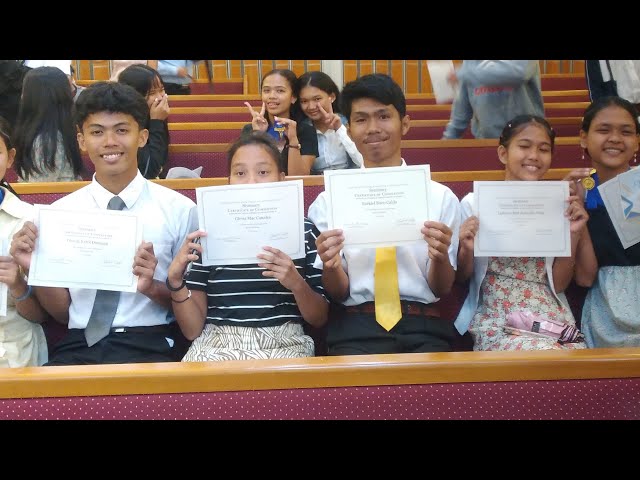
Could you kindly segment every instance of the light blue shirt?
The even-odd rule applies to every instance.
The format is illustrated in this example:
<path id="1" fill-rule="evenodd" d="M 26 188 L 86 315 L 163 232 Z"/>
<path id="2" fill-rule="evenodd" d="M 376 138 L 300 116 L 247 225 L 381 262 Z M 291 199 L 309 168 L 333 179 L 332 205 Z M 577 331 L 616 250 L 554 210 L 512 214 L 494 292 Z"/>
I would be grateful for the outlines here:
<path id="1" fill-rule="evenodd" d="M 194 62 L 191 60 L 158 60 L 158 66 L 157 70 L 165 83 L 184 84 L 190 84 L 192 81 L 192 77 Z M 178 68 L 186 68 L 188 72 L 188 76 L 184 77 L 178 77 Z"/>

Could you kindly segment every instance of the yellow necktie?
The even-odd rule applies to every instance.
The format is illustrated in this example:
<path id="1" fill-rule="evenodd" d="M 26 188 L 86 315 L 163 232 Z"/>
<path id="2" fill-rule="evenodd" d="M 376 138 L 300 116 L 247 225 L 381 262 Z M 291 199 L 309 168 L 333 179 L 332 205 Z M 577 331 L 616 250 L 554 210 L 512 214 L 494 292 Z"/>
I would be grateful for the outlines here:
<path id="1" fill-rule="evenodd" d="M 376 321 L 389 332 L 395 326 L 402 316 L 400 301 L 396 255 L 396 247 L 380 247 L 376 249 L 376 254 L 374 276 L 374 284 L 375 306 Z"/>

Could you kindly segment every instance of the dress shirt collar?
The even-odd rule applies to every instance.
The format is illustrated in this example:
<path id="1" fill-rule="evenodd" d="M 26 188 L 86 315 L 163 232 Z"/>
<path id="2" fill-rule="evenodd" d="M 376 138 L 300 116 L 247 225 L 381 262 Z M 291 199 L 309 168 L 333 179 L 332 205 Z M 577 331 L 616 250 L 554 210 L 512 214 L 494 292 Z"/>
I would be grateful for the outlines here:
<path id="1" fill-rule="evenodd" d="M 146 184 L 146 180 L 138 170 L 136 177 L 117 195 L 124 201 L 128 211 L 132 208 L 142 192 Z M 109 201 L 113 198 L 114 194 L 106 189 L 96 181 L 94 174 L 91 184 L 89 184 L 89 192 L 97 203 L 100 209 L 107 209 Z"/>
<path id="2" fill-rule="evenodd" d="M 404 159 L 402 157 L 401 160 L 402 162 L 400 166 L 403 167 L 407 166 L 407 165 Z M 364 162 L 364 160 L 362 164 L 360 167 L 362 169 L 366 168 Z M 384 168 L 383 166 L 382 168 Z"/>

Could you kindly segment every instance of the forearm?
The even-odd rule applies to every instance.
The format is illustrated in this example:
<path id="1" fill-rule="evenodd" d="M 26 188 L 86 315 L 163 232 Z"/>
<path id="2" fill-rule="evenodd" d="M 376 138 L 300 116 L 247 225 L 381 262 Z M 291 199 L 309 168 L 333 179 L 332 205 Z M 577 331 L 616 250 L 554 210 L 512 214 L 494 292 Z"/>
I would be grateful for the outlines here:
<path id="1" fill-rule="evenodd" d="M 191 291 L 191 298 L 187 299 L 189 292 L 186 286 L 178 291 L 172 293 L 172 297 L 175 301 L 172 302 L 173 312 L 180 328 L 184 336 L 189 340 L 193 341 L 201 334 L 205 324 L 206 318 L 207 300 L 205 292 L 197 290 Z"/>
<path id="2" fill-rule="evenodd" d="M 49 315 L 40 304 L 37 298 L 33 292 L 33 287 L 30 287 L 25 280 L 21 280 L 13 288 L 9 290 L 9 293 L 14 299 L 16 307 L 16 311 L 23 317 L 28 320 L 35 323 L 42 323 L 47 319 Z"/>
<path id="3" fill-rule="evenodd" d="M 323 296 L 313 290 L 301 276 L 301 281 L 292 292 L 293 292 L 297 305 L 305 321 L 315 327 L 321 327 L 327 322 L 328 316 L 328 302 Z"/>
<path id="4" fill-rule="evenodd" d="M 171 297 L 170 292 L 166 286 L 165 282 L 162 282 L 154 279 L 150 288 L 143 292 L 138 292 L 143 294 L 156 303 L 167 309 L 171 309 Z"/>
<path id="5" fill-rule="evenodd" d="M 579 235 L 571 233 L 571 257 L 555 257 L 553 265 L 553 280 L 556 293 L 563 292 L 569 285 L 574 275 L 574 271 L 576 259 L 576 252 L 579 240 Z"/>
<path id="6" fill-rule="evenodd" d="M 427 279 L 429 287 L 436 297 L 442 297 L 450 292 L 454 282 L 456 273 L 448 259 L 440 261 L 431 260 L 428 273 L 428 279 Z"/>
<path id="7" fill-rule="evenodd" d="M 33 287 L 33 292 L 42 308 L 47 312 L 58 322 L 65 325 L 68 324 L 69 318 L 69 311 L 71 300 L 69 290 L 65 288 L 41 287 Z"/>
<path id="8" fill-rule="evenodd" d="M 468 249 L 461 246 L 458 252 L 457 263 L 457 268 L 456 272 L 455 277 L 456 282 L 462 284 L 466 282 L 470 277 L 473 273 L 474 267 L 474 253 L 472 249 Z"/>
<path id="9" fill-rule="evenodd" d="M 327 268 L 325 264 L 322 273 L 322 281 L 326 294 L 332 299 L 337 302 L 341 302 L 347 298 L 349 291 L 349 280 L 348 276 L 342 267 L 342 265 L 339 265 L 335 268 Z"/>
<path id="10" fill-rule="evenodd" d="M 586 228 L 582 234 L 578 243 L 576 251 L 576 263 L 574 271 L 574 276 L 576 284 L 583 287 L 590 287 L 594 282 L 597 276 L 598 268 L 598 262 L 593 247 L 589 232 Z"/>
<path id="11" fill-rule="evenodd" d="M 315 157 L 311 155 L 301 155 L 301 152 L 299 148 L 291 148 L 291 146 L 288 150 L 288 170 L 287 174 L 292 176 L 301 175 L 310 175 L 311 167 L 315 159 Z"/>

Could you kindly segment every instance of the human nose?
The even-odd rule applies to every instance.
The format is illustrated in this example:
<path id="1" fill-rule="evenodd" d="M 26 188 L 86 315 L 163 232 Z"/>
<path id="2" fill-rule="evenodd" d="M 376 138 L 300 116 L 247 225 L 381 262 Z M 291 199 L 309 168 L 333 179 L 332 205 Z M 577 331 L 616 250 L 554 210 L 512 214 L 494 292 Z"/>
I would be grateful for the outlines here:
<path id="1" fill-rule="evenodd" d="M 106 131 L 104 136 L 104 140 L 107 145 L 112 145 L 117 144 L 117 137 L 115 132 L 111 131 Z"/>

